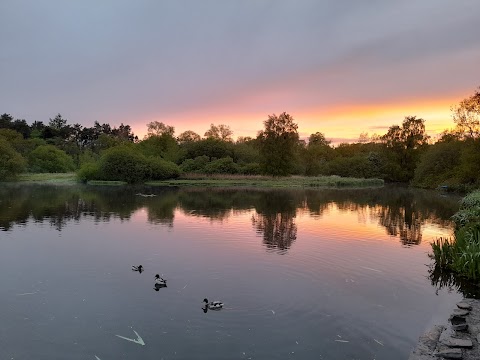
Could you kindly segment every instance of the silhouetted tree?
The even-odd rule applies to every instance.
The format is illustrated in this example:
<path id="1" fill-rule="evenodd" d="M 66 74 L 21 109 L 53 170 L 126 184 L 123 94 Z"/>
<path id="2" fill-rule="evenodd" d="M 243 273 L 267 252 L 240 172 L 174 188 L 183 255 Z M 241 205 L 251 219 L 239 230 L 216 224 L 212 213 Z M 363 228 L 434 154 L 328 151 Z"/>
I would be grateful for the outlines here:
<path id="1" fill-rule="evenodd" d="M 289 174 L 293 171 L 295 158 L 296 148 L 298 144 L 299 137 L 297 131 L 298 126 L 294 121 L 293 117 L 285 112 L 278 116 L 274 115 L 269 115 L 268 120 L 264 121 L 264 130 L 259 132 L 258 137 L 260 144 L 260 150 L 263 169 L 265 173 L 276 176 L 284 176 Z"/>

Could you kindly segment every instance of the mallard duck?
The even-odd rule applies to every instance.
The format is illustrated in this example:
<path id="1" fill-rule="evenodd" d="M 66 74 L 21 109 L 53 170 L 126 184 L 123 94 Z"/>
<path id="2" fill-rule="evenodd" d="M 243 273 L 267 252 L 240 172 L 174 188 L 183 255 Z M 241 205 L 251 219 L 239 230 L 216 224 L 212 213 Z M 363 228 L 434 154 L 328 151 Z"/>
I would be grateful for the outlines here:
<path id="1" fill-rule="evenodd" d="M 155 284 L 162 285 L 166 285 L 166 280 L 159 276 L 161 275 L 157 274 L 155 276 Z"/>
<path id="2" fill-rule="evenodd" d="M 205 298 L 203 301 L 204 303 L 204 308 L 207 308 L 211 310 L 218 310 L 222 309 L 224 304 L 220 301 L 215 301 L 209 302 L 208 299 Z"/>
<path id="3" fill-rule="evenodd" d="M 144 272 L 144 269 L 142 265 L 134 266 L 136 265 L 132 266 L 132 270 L 135 271 L 137 271 L 141 273 L 143 270 Z"/>

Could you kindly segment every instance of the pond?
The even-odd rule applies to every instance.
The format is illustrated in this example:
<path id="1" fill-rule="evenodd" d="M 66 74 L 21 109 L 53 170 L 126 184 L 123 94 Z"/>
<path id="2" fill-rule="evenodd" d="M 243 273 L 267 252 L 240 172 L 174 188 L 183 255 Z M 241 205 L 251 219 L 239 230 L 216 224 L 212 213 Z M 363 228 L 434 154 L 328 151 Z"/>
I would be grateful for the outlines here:
<path id="1" fill-rule="evenodd" d="M 2 184 L 0 188 L 0 230 L 1 306 L 0 359 L 132 359 L 406 359 L 421 333 L 435 323 L 444 323 L 461 295 L 453 286 L 441 286 L 429 276 L 429 242 L 438 237 L 452 235 L 451 217 L 458 209 L 458 197 L 394 186 L 375 189 L 278 190 L 62 186 Z M 224 308 L 219 311 L 202 309 L 203 298 L 224 301 Z M 154 277 L 158 273 L 167 280 L 167 287 L 155 288 Z M 141 273 L 132 271 L 131 266 L 141 264 L 146 269 Z"/>

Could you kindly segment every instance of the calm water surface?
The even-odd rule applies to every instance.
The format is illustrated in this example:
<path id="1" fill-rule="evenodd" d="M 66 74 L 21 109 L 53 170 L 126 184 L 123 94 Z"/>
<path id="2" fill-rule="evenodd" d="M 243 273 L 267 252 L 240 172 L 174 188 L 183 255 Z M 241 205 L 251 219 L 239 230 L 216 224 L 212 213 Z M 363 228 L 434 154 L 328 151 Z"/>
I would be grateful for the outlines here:
<path id="1" fill-rule="evenodd" d="M 0 322 L 0 359 L 132 359 L 406 359 L 418 336 L 432 324 L 444 322 L 460 295 L 457 291 L 440 286 L 429 275 L 429 242 L 437 237 L 452 235 L 451 215 L 458 210 L 458 198 L 431 192 L 392 187 L 360 190 L 276 191 L 193 189 L 66 187 L 15 185 L 0 186 Z M 205 297 L 225 302 L 224 310 L 202 312 L 202 301 Z M 168 287 L 154 291 L 155 273 L 164 274 Z M 142 273 L 130 271 L 133 264 L 142 264 L 146 270 Z M 136 331 L 146 346 L 117 337 L 137 338 Z"/>

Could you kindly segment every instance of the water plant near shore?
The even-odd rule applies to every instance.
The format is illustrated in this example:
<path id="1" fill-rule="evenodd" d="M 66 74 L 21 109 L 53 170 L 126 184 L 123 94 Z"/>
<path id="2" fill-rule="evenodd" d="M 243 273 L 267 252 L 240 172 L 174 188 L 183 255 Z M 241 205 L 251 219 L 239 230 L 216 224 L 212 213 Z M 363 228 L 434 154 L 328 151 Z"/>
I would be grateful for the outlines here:
<path id="1" fill-rule="evenodd" d="M 480 279 L 480 191 L 475 191 L 462 199 L 460 209 L 452 218 L 455 223 L 457 228 L 454 235 L 454 239 L 442 238 L 437 239 L 431 244 L 433 253 L 429 256 L 435 260 L 435 266 L 457 273 L 462 276 L 475 281 Z"/>

